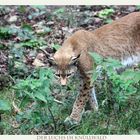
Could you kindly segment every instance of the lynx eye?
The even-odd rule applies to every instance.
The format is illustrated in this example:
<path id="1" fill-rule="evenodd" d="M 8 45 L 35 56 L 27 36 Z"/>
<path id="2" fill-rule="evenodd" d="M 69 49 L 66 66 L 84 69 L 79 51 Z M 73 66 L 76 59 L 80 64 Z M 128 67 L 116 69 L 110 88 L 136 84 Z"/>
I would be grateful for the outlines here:
<path id="1" fill-rule="evenodd" d="M 60 77 L 61 75 L 57 73 L 55 75 L 56 77 Z"/>
<path id="2" fill-rule="evenodd" d="M 69 73 L 68 72 L 67 77 L 70 77 L 71 75 L 71 73 Z"/>

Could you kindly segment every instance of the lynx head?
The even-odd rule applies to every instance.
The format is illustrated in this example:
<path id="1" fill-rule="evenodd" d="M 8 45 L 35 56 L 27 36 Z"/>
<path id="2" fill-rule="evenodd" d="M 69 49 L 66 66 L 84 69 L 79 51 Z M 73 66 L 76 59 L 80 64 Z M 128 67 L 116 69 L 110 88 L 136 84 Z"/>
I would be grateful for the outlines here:
<path id="1" fill-rule="evenodd" d="M 80 56 L 81 55 L 76 56 L 63 52 L 59 53 L 61 52 L 56 52 L 53 57 L 49 57 L 48 61 L 49 59 L 49 61 L 52 65 L 55 71 L 55 75 L 60 81 L 61 85 L 65 86 L 67 83 L 68 78 L 74 75 L 77 70 L 77 66 L 78 60 Z"/>

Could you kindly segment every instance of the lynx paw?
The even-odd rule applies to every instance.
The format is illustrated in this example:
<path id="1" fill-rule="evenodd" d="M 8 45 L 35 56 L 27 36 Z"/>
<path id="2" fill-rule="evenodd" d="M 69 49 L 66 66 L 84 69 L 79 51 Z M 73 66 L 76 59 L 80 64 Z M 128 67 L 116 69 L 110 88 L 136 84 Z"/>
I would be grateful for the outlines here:
<path id="1" fill-rule="evenodd" d="M 80 120 L 78 121 L 77 121 L 69 116 L 69 117 L 66 118 L 64 122 L 65 125 L 70 126 L 79 124 Z"/>

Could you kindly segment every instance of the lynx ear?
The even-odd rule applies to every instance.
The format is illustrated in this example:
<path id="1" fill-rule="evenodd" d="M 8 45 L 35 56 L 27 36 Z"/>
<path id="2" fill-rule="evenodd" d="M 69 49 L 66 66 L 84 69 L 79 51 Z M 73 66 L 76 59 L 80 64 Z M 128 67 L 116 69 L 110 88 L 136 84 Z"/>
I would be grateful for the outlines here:
<path id="1" fill-rule="evenodd" d="M 70 63 L 70 65 L 76 65 L 79 58 L 81 54 L 77 54 L 79 55 L 75 57 L 75 56 L 72 57 Z"/>
<path id="2" fill-rule="evenodd" d="M 52 65 L 56 65 L 56 62 L 53 56 L 49 56 L 48 58 L 48 62 Z"/>
<path id="3" fill-rule="evenodd" d="M 47 58 L 48 62 L 52 65 L 56 65 L 56 63 L 54 57 L 52 56 L 53 55 L 44 50 L 40 48 L 38 49 L 40 50 L 44 53 Z"/>

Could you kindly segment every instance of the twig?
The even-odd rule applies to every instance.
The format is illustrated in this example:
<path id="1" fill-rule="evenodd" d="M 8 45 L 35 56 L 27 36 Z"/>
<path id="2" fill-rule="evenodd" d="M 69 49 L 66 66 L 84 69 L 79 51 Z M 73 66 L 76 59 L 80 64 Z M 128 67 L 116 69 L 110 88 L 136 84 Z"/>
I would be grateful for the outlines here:
<path id="1" fill-rule="evenodd" d="M 78 124 L 71 126 L 68 130 L 67 128 L 67 132 L 68 132 L 73 129 L 81 125 L 79 124 Z"/>
<path id="2" fill-rule="evenodd" d="M 50 108 L 48 106 L 48 109 L 51 115 L 53 121 L 54 127 L 54 133 L 56 133 L 56 124 L 53 113 L 52 112 Z"/>
<path id="3" fill-rule="evenodd" d="M 51 55 L 46 51 L 38 47 L 37 46 L 38 50 L 40 50 L 48 57 Z"/>
<path id="4" fill-rule="evenodd" d="M 54 99 L 55 102 L 60 104 L 64 104 L 64 103 L 56 99 Z"/>
<path id="5" fill-rule="evenodd" d="M 14 110 L 16 113 L 20 113 L 21 111 L 17 106 L 14 101 L 12 103 Z"/>
<path id="6" fill-rule="evenodd" d="M 12 81 L 14 85 L 16 83 L 14 79 L 13 79 L 11 75 L 8 75 L 8 76 Z"/>

